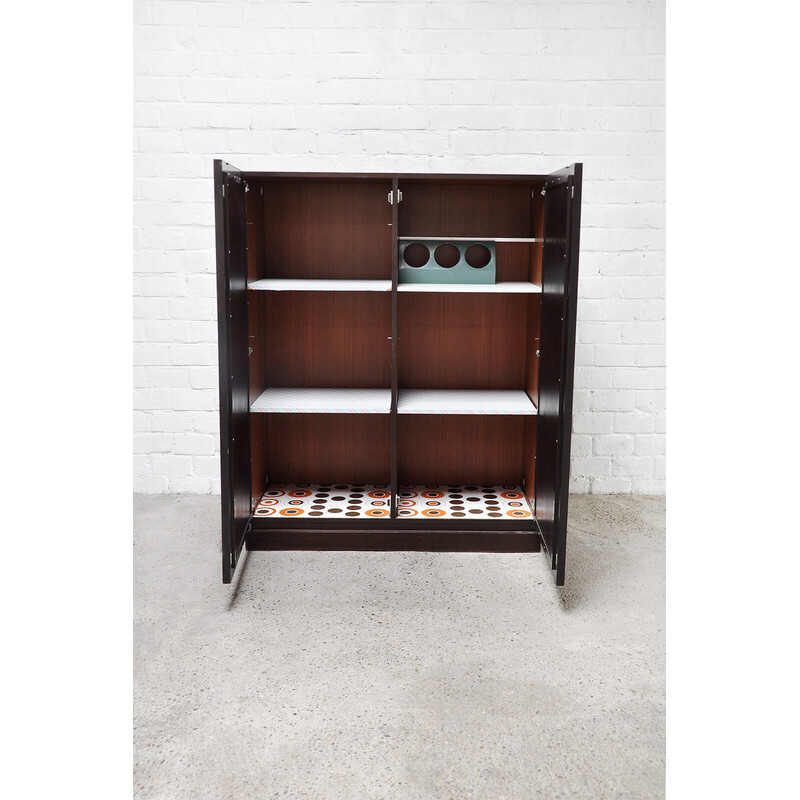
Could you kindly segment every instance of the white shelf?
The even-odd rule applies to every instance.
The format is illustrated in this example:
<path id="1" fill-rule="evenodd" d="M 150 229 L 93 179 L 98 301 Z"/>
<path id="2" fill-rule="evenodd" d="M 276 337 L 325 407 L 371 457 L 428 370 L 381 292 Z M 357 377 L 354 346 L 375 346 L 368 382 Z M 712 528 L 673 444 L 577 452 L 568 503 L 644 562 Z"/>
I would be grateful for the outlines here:
<path id="1" fill-rule="evenodd" d="M 398 400 L 398 414 L 501 415 L 537 415 L 537 409 L 524 391 L 520 390 L 400 390 Z"/>
<path id="2" fill-rule="evenodd" d="M 363 414 L 389 414 L 391 407 L 391 389 L 327 389 L 305 388 L 271 388 L 264 391 L 250 407 L 250 411 L 256 413 L 340 413 Z"/>
<path id="3" fill-rule="evenodd" d="M 392 280 L 336 280 L 314 279 L 279 279 L 269 278 L 248 283 L 248 289 L 262 291 L 320 291 L 343 292 L 351 291 L 374 292 L 391 292 Z"/>
<path id="4" fill-rule="evenodd" d="M 398 291 L 405 292 L 426 292 L 459 293 L 528 294 L 535 294 L 543 292 L 541 286 L 528 282 L 500 282 L 493 284 L 438 284 L 404 283 L 398 284 Z"/>
<path id="5" fill-rule="evenodd" d="M 417 237 L 411 236 L 398 236 L 398 241 L 489 241 L 499 243 L 532 243 L 543 242 L 543 238 L 504 237 L 494 237 L 490 236 L 484 237 L 473 236 L 469 237 L 437 236 L 421 236 Z"/>

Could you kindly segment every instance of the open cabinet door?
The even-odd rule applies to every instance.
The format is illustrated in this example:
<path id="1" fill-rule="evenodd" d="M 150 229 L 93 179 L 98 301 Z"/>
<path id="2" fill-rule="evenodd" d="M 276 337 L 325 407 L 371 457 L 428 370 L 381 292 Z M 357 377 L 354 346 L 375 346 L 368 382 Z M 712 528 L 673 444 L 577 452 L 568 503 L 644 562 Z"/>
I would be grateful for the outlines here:
<path id="1" fill-rule="evenodd" d="M 247 261 L 245 192 L 247 187 L 239 171 L 222 161 L 214 160 L 219 355 L 221 485 L 223 583 L 230 583 L 250 524 L 251 514 L 251 477 L 249 399 Z"/>
<path id="2" fill-rule="evenodd" d="M 536 515 L 545 548 L 556 574 L 556 585 L 564 585 L 571 440 L 580 223 L 582 164 L 574 165 L 548 176 L 545 186 L 544 231 L 542 266 L 542 282 L 538 408 L 536 447 Z"/>

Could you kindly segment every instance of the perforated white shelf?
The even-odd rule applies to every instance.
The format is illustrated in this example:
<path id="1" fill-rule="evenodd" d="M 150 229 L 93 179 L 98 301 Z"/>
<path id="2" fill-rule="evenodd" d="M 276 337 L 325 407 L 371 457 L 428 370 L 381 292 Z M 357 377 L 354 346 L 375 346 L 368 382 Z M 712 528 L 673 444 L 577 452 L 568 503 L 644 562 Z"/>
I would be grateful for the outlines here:
<path id="1" fill-rule="evenodd" d="M 501 243 L 530 243 L 543 242 L 543 238 L 504 237 L 494 237 L 490 236 L 484 237 L 477 237 L 473 236 L 469 237 L 433 236 L 421 236 L 417 237 L 411 236 L 399 236 L 398 241 L 491 241 Z"/>
<path id="2" fill-rule="evenodd" d="M 398 414 L 405 414 L 524 415 L 537 415 L 537 409 L 524 391 L 518 390 L 400 390 L 398 398 Z"/>
<path id="3" fill-rule="evenodd" d="M 398 285 L 398 292 L 426 292 L 459 293 L 539 293 L 543 292 L 540 286 L 527 282 L 500 282 L 493 284 L 434 284 L 412 283 L 402 283 Z"/>
<path id="4" fill-rule="evenodd" d="M 363 414 L 389 414 L 391 407 L 391 389 L 326 389 L 304 388 L 268 388 L 251 405 L 250 411 L 256 413 L 340 413 Z"/>
<path id="5" fill-rule="evenodd" d="M 258 280 L 248 284 L 248 289 L 262 291 L 325 291 L 340 292 L 353 291 L 376 292 L 391 292 L 391 280 L 334 280 L 312 279 L 271 279 Z"/>

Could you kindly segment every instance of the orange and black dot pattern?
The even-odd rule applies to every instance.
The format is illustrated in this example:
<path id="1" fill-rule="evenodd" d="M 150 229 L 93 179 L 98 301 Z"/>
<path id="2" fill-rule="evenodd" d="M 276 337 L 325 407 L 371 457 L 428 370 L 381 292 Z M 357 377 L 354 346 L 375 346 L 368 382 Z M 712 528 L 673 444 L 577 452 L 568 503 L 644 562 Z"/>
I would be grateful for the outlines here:
<path id="1" fill-rule="evenodd" d="M 389 485 L 315 484 L 275 484 L 269 486 L 254 512 L 254 517 L 275 517 L 284 519 L 292 517 L 305 519 L 326 518 L 370 518 L 389 517 L 391 493 Z"/>
<path id="2" fill-rule="evenodd" d="M 420 517 L 427 519 L 499 519 L 529 518 L 533 516 L 527 500 L 521 488 L 516 486 L 489 486 L 467 485 L 454 486 L 426 485 L 400 486 L 398 497 L 398 514 L 399 518 Z"/>
<path id="3" fill-rule="evenodd" d="M 269 487 L 253 513 L 255 517 L 300 518 L 306 519 L 323 518 L 374 518 L 389 517 L 391 494 L 389 485 L 317 484 L 277 484 Z M 527 500 L 521 488 L 516 486 L 482 486 L 472 485 L 450 486 L 428 485 L 405 485 L 400 487 L 398 495 L 398 518 L 445 519 L 525 519 L 533 516 Z"/>

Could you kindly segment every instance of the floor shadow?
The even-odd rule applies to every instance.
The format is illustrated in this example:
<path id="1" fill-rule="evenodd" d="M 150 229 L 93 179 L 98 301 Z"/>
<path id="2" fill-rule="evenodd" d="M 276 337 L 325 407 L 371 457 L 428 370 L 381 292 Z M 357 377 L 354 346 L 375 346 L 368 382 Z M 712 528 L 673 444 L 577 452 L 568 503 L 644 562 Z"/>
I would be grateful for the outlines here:
<path id="1" fill-rule="evenodd" d="M 650 546 L 663 549 L 664 499 L 644 496 L 618 495 L 578 495 L 570 497 L 570 516 L 568 526 L 565 587 L 553 587 L 562 609 L 567 613 L 577 611 L 589 603 L 596 604 L 599 596 L 615 595 L 638 580 L 644 564 L 638 562 L 645 558 Z"/>

